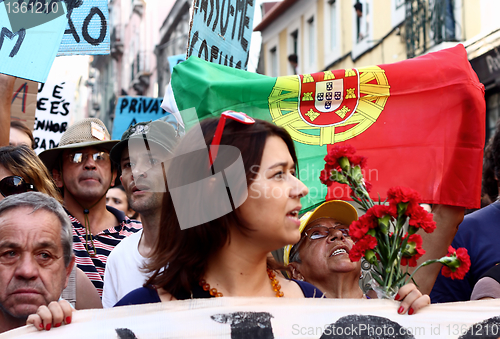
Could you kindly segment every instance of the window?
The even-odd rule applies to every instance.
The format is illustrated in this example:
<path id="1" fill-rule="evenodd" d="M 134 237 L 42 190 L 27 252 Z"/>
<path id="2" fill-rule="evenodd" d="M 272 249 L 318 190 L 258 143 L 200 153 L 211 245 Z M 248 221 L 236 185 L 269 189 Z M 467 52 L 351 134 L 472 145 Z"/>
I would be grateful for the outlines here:
<path id="1" fill-rule="evenodd" d="M 308 56 L 308 66 L 314 66 L 315 60 L 315 28 L 314 15 L 307 20 L 308 42 L 307 40 L 308 48 L 307 54 Z"/>
<path id="2" fill-rule="evenodd" d="M 356 16 L 356 39 L 357 43 L 358 43 L 367 38 L 370 30 L 370 10 L 368 2 L 364 1 L 358 1 L 354 4 L 354 8 Z"/>
<path id="3" fill-rule="evenodd" d="M 278 62 L 277 49 L 278 48 L 274 47 L 270 49 L 270 54 L 271 76 L 273 77 L 277 77 L 278 75 Z"/>
<path id="4" fill-rule="evenodd" d="M 299 33 L 298 29 L 296 29 L 290 34 L 289 45 L 290 43 L 289 51 L 290 51 L 288 56 L 289 70 L 290 74 L 298 74 L 298 59 L 299 43 L 298 39 Z"/>
<path id="5" fill-rule="evenodd" d="M 298 30 L 296 30 L 289 35 L 291 35 L 292 43 L 292 49 L 293 54 L 297 55 L 298 53 Z"/>
<path id="6" fill-rule="evenodd" d="M 391 0 L 391 19 L 392 27 L 395 27 L 401 24 L 405 19 L 405 0 Z"/>
<path id="7" fill-rule="evenodd" d="M 330 22 L 329 29 L 330 37 L 329 41 L 330 47 L 330 51 L 332 51 L 337 48 L 337 5 L 335 1 L 336 0 L 329 0 L 329 24 Z"/>
<path id="8" fill-rule="evenodd" d="M 373 0 L 352 0 L 353 26 L 352 34 L 353 40 L 353 44 L 352 55 L 354 60 L 355 60 L 366 51 L 373 46 L 374 41 L 373 37 L 372 8 Z"/>
<path id="9" fill-rule="evenodd" d="M 324 21 L 322 29 L 324 33 L 324 67 L 330 65 L 341 57 L 342 52 L 343 53 L 341 41 L 342 38 L 341 33 L 341 23 L 345 24 L 346 20 L 341 20 L 342 6 L 348 5 L 350 10 L 351 4 L 344 1 L 332 0 L 324 0 Z"/>

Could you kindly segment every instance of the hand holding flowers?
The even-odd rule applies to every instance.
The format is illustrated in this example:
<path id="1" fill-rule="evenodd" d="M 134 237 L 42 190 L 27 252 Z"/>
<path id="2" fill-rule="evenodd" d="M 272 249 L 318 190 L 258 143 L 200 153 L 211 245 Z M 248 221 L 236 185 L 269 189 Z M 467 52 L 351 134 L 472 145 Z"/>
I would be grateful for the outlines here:
<path id="1" fill-rule="evenodd" d="M 407 268 L 417 266 L 417 260 L 426 252 L 422 247 L 422 238 L 417 232 L 421 229 L 427 233 L 432 233 L 436 227 L 433 217 L 420 204 L 420 195 L 412 189 L 401 187 L 391 187 L 387 193 L 387 200 L 376 205 L 369 195 L 371 185 L 365 181 L 362 172 L 366 165 L 366 158 L 355 154 L 355 149 L 350 145 L 334 146 L 325 158 L 325 168 L 321 173 L 320 179 L 325 185 L 330 186 L 335 182 L 348 185 L 351 190 L 351 198 L 359 203 L 361 207 L 367 213 L 350 225 L 349 233 L 355 244 L 349 254 L 351 261 L 358 261 L 363 257 L 373 265 L 374 271 L 371 275 L 375 281 L 373 288 L 381 298 L 393 298 L 396 294 L 398 289 L 412 280 L 413 275 L 421 267 L 438 262 L 444 265 L 442 271 L 443 275 L 456 279 L 462 279 L 470 266 L 470 260 L 466 250 L 462 248 L 456 251 L 450 247 L 448 255 L 439 259 L 429 260 L 422 264 L 410 275 Z"/>

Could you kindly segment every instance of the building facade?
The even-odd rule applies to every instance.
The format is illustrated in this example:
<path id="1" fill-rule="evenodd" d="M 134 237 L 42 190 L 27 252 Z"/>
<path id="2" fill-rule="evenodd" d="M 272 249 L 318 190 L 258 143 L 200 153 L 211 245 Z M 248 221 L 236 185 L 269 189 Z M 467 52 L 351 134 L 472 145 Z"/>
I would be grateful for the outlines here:
<path id="1" fill-rule="evenodd" d="M 500 22 L 494 15 L 500 11 L 500 2 L 492 0 L 285 0 L 275 4 L 264 16 L 263 21 L 254 29 L 262 33 L 263 73 L 270 76 L 278 76 L 316 72 L 334 69 L 341 69 L 396 62 L 463 43 L 467 49 L 472 66 L 478 74 L 481 82 L 486 85 L 487 117 L 487 138 L 490 134 L 500 116 L 500 54 L 497 48 L 500 42 Z"/>
<path id="2" fill-rule="evenodd" d="M 159 91 L 157 61 L 155 50 L 160 41 L 160 27 L 174 4 L 175 0 L 110 0 L 108 6 L 109 10 L 110 48 L 110 55 L 99 55 L 92 58 L 88 84 L 92 93 L 89 99 L 89 116 L 101 118 L 110 129 L 114 118 L 115 103 L 118 97 L 123 95 L 138 96 L 158 97 Z"/>

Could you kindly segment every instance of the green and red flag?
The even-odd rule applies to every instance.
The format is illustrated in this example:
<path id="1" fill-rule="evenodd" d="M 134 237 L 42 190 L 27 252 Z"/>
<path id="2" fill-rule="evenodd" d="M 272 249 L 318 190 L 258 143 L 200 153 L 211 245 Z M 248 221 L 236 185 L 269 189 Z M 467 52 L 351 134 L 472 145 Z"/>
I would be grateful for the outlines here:
<path id="1" fill-rule="evenodd" d="M 310 194 L 301 201 L 306 210 L 327 199 L 349 199 L 349 190 L 339 186 L 327 187 L 321 184 L 319 178 L 328 149 L 335 144 L 349 144 L 355 147 L 359 154 L 368 158 L 368 165 L 364 177 L 374 185 L 371 192 L 374 198 L 383 197 L 390 186 L 409 186 L 421 194 L 425 202 L 478 208 L 480 203 L 482 162 L 485 137 L 485 111 L 484 88 L 470 66 L 464 46 L 459 46 L 392 64 L 322 72 L 295 76 L 271 77 L 214 64 L 192 57 L 174 68 L 172 84 L 175 100 L 180 111 L 195 107 L 199 119 L 218 116 L 225 110 L 241 111 L 255 118 L 266 119 L 288 130 L 295 142 L 299 159 L 298 172 L 301 180 L 309 187 Z M 188 127 L 192 122 L 184 121 Z"/>

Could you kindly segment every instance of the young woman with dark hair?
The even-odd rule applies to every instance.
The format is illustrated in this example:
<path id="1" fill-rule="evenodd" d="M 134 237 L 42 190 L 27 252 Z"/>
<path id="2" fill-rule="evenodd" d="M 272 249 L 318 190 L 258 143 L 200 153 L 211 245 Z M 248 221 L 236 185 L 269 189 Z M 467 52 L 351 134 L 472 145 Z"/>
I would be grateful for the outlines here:
<path id="1" fill-rule="evenodd" d="M 235 121 L 226 121 L 212 173 L 206 148 L 198 151 L 194 135 L 188 134 L 178 147 L 167 175 L 169 190 L 164 197 L 162 222 L 158 243 L 147 268 L 154 273 L 144 288 L 133 291 L 116 305 L 121 305 L 216 296 L 283 296 L 287 297 L 322 296 L 312 285 L 285 280 L 272 270 L 278 266 L 268 259 L 268 253 L 296 241 L 300 238 L 298 213 L 301 207 L 300 198 L 306 195 L 308 190 L 295 176 L 297 159 L 292 139 L 285 130 L 265 121 L 257 120 L 253 125 L 245 125 Z M 229 194 L 236 209 L 224 215 L 223 195 L 218 197 L 217 182 L 222 179 L 221 171 L 225 172 Z M 201 122 L 205 145 L 211 145 L 219 120 L 209 119 Z M 244 173 L 231 172 L 230 167 L 236 167 L 241 153 Z M 205 216 L 209 216 L 222 215 L 214 220 L 198 223 Z M 204 179 L 205 183 L 201 186 L 187 185 Z M 182 201 L 185 205 L 179 207 L 176 201 Z M 249 196 L 244 200 L 247 187 Z M 194 227 L 184 229 L 183 224 Z"/>

